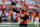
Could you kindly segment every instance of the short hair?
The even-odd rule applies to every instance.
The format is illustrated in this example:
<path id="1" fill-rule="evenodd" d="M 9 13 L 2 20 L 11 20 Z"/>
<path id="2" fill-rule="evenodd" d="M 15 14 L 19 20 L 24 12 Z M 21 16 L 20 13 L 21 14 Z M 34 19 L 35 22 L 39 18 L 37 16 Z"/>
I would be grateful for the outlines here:
<path id="1" fill-rule="evenodd" d="M 37 3 L 37 2 L 36 1 L 36 3 Z"/>
<path id="2" fill-rule="evenodd" d="M 13 2 L 10 4 L 14 5 L 17 3 Z"/>
<path id="3" fill-rule="evenodd" d="M 39 13 L 37 10 L 36 13 Z"/>

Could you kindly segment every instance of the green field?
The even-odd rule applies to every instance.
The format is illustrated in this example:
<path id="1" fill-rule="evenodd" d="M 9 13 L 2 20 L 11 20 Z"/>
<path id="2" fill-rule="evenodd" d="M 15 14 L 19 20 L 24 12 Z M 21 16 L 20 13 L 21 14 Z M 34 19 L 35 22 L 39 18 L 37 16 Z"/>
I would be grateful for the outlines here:
<path id="1" fill-rule="evenodd" d="M 19 24 L 0 24 L 0 27 L 19 27 Z M 35 25 L 33 24 L 28 24 L 28 27 L 35 27 Z M 40 23 L 39 26 L 40 27 Z"/>

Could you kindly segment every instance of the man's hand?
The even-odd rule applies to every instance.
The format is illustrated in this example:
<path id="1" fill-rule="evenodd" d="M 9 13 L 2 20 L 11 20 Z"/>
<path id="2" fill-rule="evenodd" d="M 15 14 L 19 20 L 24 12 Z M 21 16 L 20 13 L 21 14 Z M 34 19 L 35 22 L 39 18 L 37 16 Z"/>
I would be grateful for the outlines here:
<path id="1" fill-rule="evenodd" d="M 23 22 L 23 19 L 21 19 L 21 22 Z"/>

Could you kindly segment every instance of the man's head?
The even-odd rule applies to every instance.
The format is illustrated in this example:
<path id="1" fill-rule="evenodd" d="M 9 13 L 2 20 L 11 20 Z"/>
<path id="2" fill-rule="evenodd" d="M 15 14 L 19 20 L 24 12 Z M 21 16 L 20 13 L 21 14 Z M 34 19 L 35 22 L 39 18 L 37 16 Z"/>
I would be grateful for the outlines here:
<path id="1" fill-rule="evenodd" d="M 23 9 L 25 12 L 26 10 L 26 6 L 24 4 Z"/>
<path id="2" fill-rule="evenodd" d="M 37 5 L 37 2 L 34 4 Z"/>
<path id="3" fill-rule="evenodd" d="M 13 2 L 10 4 L 14 5 L 17 3 Z"/>
<path id="4" fill-rule="evenodd" d="M 2 12 L 3 14 L 5 10 L 3 8 Z"/>

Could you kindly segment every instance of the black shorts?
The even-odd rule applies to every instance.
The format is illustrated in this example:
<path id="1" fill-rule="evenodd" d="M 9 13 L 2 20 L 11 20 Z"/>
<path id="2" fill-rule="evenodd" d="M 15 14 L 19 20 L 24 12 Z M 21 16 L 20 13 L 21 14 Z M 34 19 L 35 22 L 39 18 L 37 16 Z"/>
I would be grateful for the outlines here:
<path id="1" fill-rule="evenodd" d="M 40 20 L 39 21 L 40 23 Z"/>
<path id="2" fill-rule="evenodd" d="M 0 19 L 0 24 L 1 22 L 1 17 Z"/>
<path id="3" fill-rule="evenodd" d="M 27 24 L 20 24 L 20 27 L 27 27 Z"/>
<path id="4" fill-rule="evenodd" d="M 1 17 L 0 19 L 1 21 Z"/>
<path id="5" fill-rule="evenodd" d="M 13 20 L 13 17 L 10 19 Z"/>

